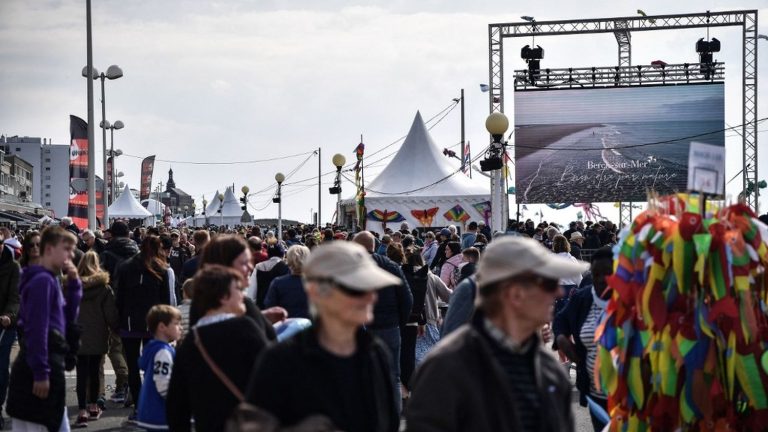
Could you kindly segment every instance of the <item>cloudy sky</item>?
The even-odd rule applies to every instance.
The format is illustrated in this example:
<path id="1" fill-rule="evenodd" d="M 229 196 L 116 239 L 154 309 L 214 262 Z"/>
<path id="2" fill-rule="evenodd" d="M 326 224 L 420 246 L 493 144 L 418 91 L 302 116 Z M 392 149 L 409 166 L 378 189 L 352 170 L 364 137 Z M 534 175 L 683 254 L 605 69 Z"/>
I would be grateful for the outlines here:
<path id="1" fill-rule="evenodd" d="M 467 137 L 477 148 L 488 139 L 483 127 L 489 101 L 477 84 L 488 82 L 487 23 L 518 21 L 521 15 L 533 15 L 538 21 L 634 15 L 638 7 L 650 14 L 701 12 L 708 10 L 762 9 L 760 23 L 768 23 L 768 0 L 640 1 L 548 1 L 522 6 L 520 2 L 439 0 L 304 1 L 93 0 L 94 66 L 101 71 L 115 63 L 123 68 L 125 77 L 107 83 L 107 120 L 122 120 L 127 127 L 115 133 L 116 146 L 126 153 L 116 164 L 132 187 L 138 187 L 140 157 L 157 154 L 155 181 L 166 181 L 168 168 L 173 167 L 177 185 L 200 201 L 228 185 L 248 185 L 252 192 L 267 191 L 251 198 L 257 217 L 275 217 L 278 211 L 269 201 L 275 172 L 294 173 L 284 187 L 284 216 L 308 221 L 311 209 L 317 211 L 317 160 L 310 152 L 322 147 L 321 170 L 332 171 L 331 156 L 340 151 L 349 159 L 362 134 L 370 154 L 405 135 L 417 110 L 427 119 L 443 111 L 465 87 Z M 68 143 L 68 114 L 86 117 L 86 82 L 79 74 L 86 61 L 85 0 L 0 0 L 0 134 L 52 138 L 54 143 Z M 542 67 L 610 66 L 616 64 L 616 43 L 612 34 L 541 38 L 535 40 L 546 49 Z M 646 64 L 658 59 L 671 63 L 697 62 L 694 43 L 706 33 L 702 30 L 633 33 L 633 64 Z M 740 125 L 741 27 L 711 29 L 711 35 L 721 40 L 723 49 L 715 58 L 726 62 L 726 124 Z M 460 118 L 457 108 L 432 128 L 434 139 L 444 148 L 459 142 Z M 505 41 L 506 71 L 525 67 L 516 54 L 530 39 Z M 727 176 L 734 176 L 741 167 L 741 143 L 730 133 Z M 765 147 L 766 132 L 759 133 L 761 178 L 768 176 L 768 151 Z M 330 219 L 335 204 L 323 184 L 323 222 Z M 299 155 L 275 161 L 228 165 L 204 165 L 187 163 L 253 161 Z M 760 80 L 765 83 L 767 43 L 760 41 Z M 766 85 L 761 86 L 759 118 L 766 116 Z M 375 156 L 377 160 L 397 149 L 397 143 Z M 370 169 L 369 177 L 384 167 L 385 160 Z M 576 213 L 565 211 L 556 217 L 566 221 Z M 508 91 L 507 112 L 513 110 L 512 91 Z M 737 194 L 736 180 L 727 191 Z M 761 24 L 759 33 L 768 33 L 768 26 Z M 609 204 L 604 211 L 610 215 L 615 211 Z M 345 195 L 353 189 L 345 183 Z"/>

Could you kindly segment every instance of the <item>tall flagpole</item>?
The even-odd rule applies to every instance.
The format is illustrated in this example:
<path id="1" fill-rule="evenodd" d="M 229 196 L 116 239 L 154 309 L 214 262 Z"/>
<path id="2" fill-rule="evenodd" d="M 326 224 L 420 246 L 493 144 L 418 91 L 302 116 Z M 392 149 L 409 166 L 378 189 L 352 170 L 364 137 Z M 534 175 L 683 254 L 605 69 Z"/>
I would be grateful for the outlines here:
<path id="1" fill-rule="evenodd" d="M 464 90 L 462 87 L 460 96 L 461 108 L 461 169 L 463 173 L 466 169 L 465 136 L 465 115 L 464 94 Z"/>
<path id="2" fill-rule="evenodd" d="M 87 181 L 88 203 L 88 227 L 93 230 L 97 230 L 96 209 L 95 159 L 94 124 L 93 85 L 92 27 L 91 20 L 91 0 L 86 0 L 87 30 L 87 107 L 88 113 L 87 127 L 88 133 L 88 174 Z"/>

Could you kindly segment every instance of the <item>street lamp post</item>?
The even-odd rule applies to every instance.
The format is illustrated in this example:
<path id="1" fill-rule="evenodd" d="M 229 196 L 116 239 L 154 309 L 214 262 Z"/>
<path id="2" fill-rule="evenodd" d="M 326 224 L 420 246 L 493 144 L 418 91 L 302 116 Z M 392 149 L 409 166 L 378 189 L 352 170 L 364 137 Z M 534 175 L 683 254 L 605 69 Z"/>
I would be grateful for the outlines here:
<path id="1" fill-rule="evenodd" d="M 278 186 L 277 189 L 277 194 L 275 198 L 273 198 L 273 202 L 278 204 L 278 240 L 282 241 L 282 216 L 281 193 L 281 186 L 285 178 L 284 174 L 279 172 L 274 176 Z"/>
<path id="2" fill-rule="evenodd" d="M 112 65 L 108 67 L 106 74 L 102 71 L 99 75 L 95 68 L 91 68 L 92 74 L 89 75 L 96 79 L 101 79 L 101 97 L 102 119 L 101 123 L 103 142 L 103 179 L 104 181 L 102 191 L 103 196 L 102 201 L 104 204 L 103 223 L 108 224 L 108 218 L 107 188 L 106 179 L 106 165 L 107 161 L 106 142 L 106 128 L 110 126 L 106 120 L 105 109 L 105 79 L 113 80 L 123 77 L 123 70 L 118 65 Z M 85 78 L 89 77 L 88 70 L 88 65 L 82 70 L 82 74 Z"/>
<path id="3" fill-rule="evenodd" d="M 105 121 L 102 127 L 110 129 L 110 149 L 107 155 L 112 158 L 111 176 L 112 182 L 112 188 L 111 193 L 112 201 L 114 201 L 116 192 L 115 187 L 116 180 L 115 175 L 116 170 L 115 167 L 116 157 L 122 155 L 122 151 L 118 149 L 119 150 L 114 150 L 114 130 L 118 130 L 124 128 L 124 123 L 118 119 L 115 123 L 110 125 L 108 121 Z M 108 205 L 112 203 L 108 200 L 106 200 L 107 204 Z M 105 182 L 106 180 L 106 172 L 105 174 Z"/>
<path id="4" fill-rule="evenodd" d="M 503 187 L 503 177 L 502 170 L 504 161 L 505 149 L 505 143 L 502 138 L 509 126 L 509 121 L 503 113 L 497 112 L 489 115 L 486 120 L 486 128 L 493 138 L 493 141 L 488 152 L 488 157 L 480 164 L 486 163 L 488 168 L 492 171 L 491 180 L 491 228 L 492 232 L 501 231 L 506 231 L 506 225 L 507 221 L 504 217 L 504 210 L 505 206 L 503 200 L 507 199 L 506 192 Z"/>
<path id="5" fill-rule="evenodd" d="M 219 231 L 220 233 L 223 225 L 223 213 L 224 195 L 223 193 L 219 193 L 218 197 L 220 202 L 219 208 L 220 220 Z"/>
<path id="6" fill-rule="evenodd" d="M 243 196 L 241 200 L 242 204 L 243 216 L 244 218 L 247 214 L 250 220 L 250 216 L 247 209 L 249 188 L 247 185 L 245 185 L 241 187 L 241 191 L 243 194 Z M 248 222 L 244 222 L 242 216 L 241 218 L 241 222 L 247 223 Z"/>
<path id="7" fill-rule="evenodd" d="M 337 196 L 336 222 L 336 226 L 340 225 L 342 221 L 341 216 L 340 200 L 340 196 L 342 191 L 341 184 L 341 170 L 346 162 L 346 158 L 341 154 L 338 153 L 333 156 L 332 161 L 333 164 L 336 168 L 336 175 L 334 181 L 334 186 L 328 189 L 330 193 Z"/>
<path id="8" fill-rule="evenodd" d="M 203 195 L 202 203 L 203 207 L 202 210 L 202 214 L 204 217 L 204 222 L 207 228 L 208 224 L 208 218 L 206 212 L 207 205 L 208 203 L 204 196 Z"/>

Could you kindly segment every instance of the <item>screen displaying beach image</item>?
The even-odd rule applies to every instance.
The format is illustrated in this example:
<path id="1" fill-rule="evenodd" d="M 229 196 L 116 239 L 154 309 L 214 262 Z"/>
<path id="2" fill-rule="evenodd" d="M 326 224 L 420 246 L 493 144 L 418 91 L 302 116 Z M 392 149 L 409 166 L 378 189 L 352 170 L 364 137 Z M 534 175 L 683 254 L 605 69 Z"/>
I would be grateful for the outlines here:
<path id="1" fill-rule="evenodd" d="M 720 83 L 705 84 L 645 87 L 519 91 L 515 93 L 515 178 L 518 203 L 535 203 L 645 201 L 649 190 L 664 194 L 686 190 L 689 145 L 692 141 L 724 146 L 724 85 Z"/>

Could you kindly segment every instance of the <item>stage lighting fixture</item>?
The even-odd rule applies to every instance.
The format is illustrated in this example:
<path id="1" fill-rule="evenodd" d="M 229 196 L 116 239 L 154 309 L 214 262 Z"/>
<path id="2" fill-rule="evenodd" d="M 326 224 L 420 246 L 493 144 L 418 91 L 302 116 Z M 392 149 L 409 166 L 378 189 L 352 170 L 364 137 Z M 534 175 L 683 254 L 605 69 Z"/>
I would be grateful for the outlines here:
<path id="1" fill-rule="evenodd" d="M 721 47 L 719 39 L 713 38 L 709 41 L 705 41 L 702 37 L 696 42 L 696 52 L 699 53 L 700 64 L 700 71 L 705 77 L 705 79 L 709 79 L 714 74 L 713 57 L 712 53 L 719 52 Z"/>
<path id="2" fill-rule="evenodd" d="M 538 60 L 543 59 L 544 55 L 544 51 L 542 47 L 538 45 L 534 48 L 531 48 L 528 44 L 521 49 L 521 58 L 527 61 L 532 60 Z"/>
<path id="3" fill-rule="evenodd" d="M 503 168 L 503 162 L 501 156 L 493 154 L 489 154 L 486 158 L 480 161 L 480 166 L 481 170 L 485 172 L 497 170 Z"/>
<path id="4" fill-rule="evenodd" d="M 540 61 L 544 56 L 544 51 L 542 47 L 537 44 L 536 48 L 531 48 L 528 44 L 521 49 L 521 58 L 525 60 L 528 65 L 528 78 L 531 83 L 535 83 L 540 77 Z"/>

